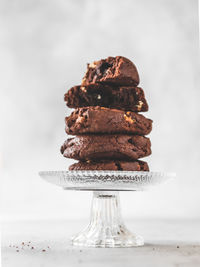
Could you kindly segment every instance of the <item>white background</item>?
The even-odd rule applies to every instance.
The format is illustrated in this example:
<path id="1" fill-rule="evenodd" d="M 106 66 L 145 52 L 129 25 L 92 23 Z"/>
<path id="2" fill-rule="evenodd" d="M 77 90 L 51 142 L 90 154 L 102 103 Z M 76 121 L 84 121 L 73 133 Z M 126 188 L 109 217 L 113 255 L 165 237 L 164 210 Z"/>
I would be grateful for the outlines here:
<path id="1" fill-rule="evenodd" d="M 123 214 L 127 217 L 160 217 L 164 218 L 179 217 L 200 217 L 199 169 L 200 149 L 199 103 L 200 95 L 198 73 L 198 2 L 194 0 L 137 0 L 131 1 L 103 0 L 99 1 L 89 0 L 26 1 L 22 0 L 9 1 L 3 0 L 1 4 L 2 36 L 1 82 L 2 136 L 0 161 L 2 169 L 2 207 L 4 218 L 60 218 L 75 219 L 88 217 L 90 204 L 91 194 L 86 192 L 70 192 L 46 183 L 37 175 L 39 170 L 64 170 L 74 161 L 62 157 L 59 151 L 61 145 L 67 137 L 64 131 L 64 117 L 72 111 L 65 106 L 63 95 L 72 86 L 80 83 L 86 69 L 86 63 L 110 56 L 122 55 L 131 59 L 138 68 L 141 82 L 140 86 L 144 89 L 150 109 L 145 115 L 154 120 L 151 136 L 153 154 L 147 158 L 151 169 L 157 171 L 175 171 L 178 177 L 172 182 L 148 192 L 134 193 L 122 193 L 121 197 Z"/>

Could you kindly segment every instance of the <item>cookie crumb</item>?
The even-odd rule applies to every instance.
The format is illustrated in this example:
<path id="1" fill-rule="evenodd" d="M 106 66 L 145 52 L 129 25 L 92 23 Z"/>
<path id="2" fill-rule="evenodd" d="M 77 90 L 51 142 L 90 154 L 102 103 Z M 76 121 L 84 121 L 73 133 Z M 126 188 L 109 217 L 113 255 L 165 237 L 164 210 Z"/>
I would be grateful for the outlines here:
<path id="1" fill-rule="evenodd" d="M 46 252 L 45 248 L 44 250 L 43 248 L 42 252 Z"/>

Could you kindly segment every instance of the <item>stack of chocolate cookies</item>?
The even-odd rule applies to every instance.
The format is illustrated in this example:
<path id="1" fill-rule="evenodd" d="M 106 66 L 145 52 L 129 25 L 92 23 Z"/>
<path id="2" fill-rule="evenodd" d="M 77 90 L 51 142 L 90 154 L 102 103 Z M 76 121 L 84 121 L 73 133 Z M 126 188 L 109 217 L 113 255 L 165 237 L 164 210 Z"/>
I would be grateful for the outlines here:
<path id="1" fill-rule="evenodd" d="M 148 105 L 142 89 L 138 87 L 139 81 L 139 76 L 135 65 L 129 59 L 119 56 L 116 57 L 110 57 L 88 64 L 86 72 L 81 85 L 72 87 L 66 94 L 64 98 L 69 108 L 76 108 L 69 117 L 65 117 L 66 128 L 66 132 L 71 135 L 75 135 L 75 137 L 67 139 L 61 147 L 61 152 L 65 157 L 75 159 L 79 161 L 69 167 L 69 170 L 116 170 L 139 171 L 149 171 L 148 163 L 137 159 L 145 157 L 151 154 L 151 144 L 149 138 L 144 137 L 152 131 L 152 120 L 146 118 L 137 112 L 148 111 Z"/>

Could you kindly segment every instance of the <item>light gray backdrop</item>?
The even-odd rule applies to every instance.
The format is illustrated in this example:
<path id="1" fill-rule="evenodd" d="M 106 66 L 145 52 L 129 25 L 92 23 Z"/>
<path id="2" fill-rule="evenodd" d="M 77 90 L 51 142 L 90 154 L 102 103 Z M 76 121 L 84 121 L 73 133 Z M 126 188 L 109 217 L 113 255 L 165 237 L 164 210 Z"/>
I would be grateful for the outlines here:
<path id="1" fill-rule="evenodd" d="M 100 0 L 83 0 L 29 1 L 23 0 L 1 1 L 2 39 L 1 79 L 2 85 L 1 97 L 2 103 L 2 145 L 1 164 L 3 172 L 3 206 L 4 218 L 46 218 L 51 217 L 80 218 L 88 216 L 91 194 L 86 192 L 68 192 L 44 182 L 37 174 L 39 170 L 65 170 L 72 161 L 62 157 L 59 151 L 61 145 L 67 137 L 64 131 L 64 117 L 72 111 L 65 106 L 63 95 L 71 86 L 79 84 L 86 68 L 86 63 L 110 56 L 122 55 L 131 59 L 137 65 L 141 80 L 140 86 L 144 89 L 150 108 L 149 112 L 144 114 L 154 120 L 151 136 L 153 153 L 147 160 L 154 171 L 176 171 L 177 180 L 148 192 L 134 193 L 122 193 L 123 214 L 127 217 L 143 216 L 172 217 L 196 217 L 200 215 L 199 210 L 200 197 L 199 188 L 200 184 L 199 169 L 200 147 L 199 105 L 200 95 L 197 72 L 198 64 L 198 0 Z"/>

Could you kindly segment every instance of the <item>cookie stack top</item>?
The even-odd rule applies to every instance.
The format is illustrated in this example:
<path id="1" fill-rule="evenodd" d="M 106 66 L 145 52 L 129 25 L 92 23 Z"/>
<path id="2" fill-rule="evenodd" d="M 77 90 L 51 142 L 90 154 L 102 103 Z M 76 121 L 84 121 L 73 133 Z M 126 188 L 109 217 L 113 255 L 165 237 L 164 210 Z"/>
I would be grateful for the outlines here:
<path id="1" fill-rule="evenodd" d="M 139 76 L 135 65 L 129 59 L 119 56 L 115 57 L 110 57 L 92 63 L 87 65 L 87 70 L 81 84 L 73 87 L 66 93 L 64 98 L 68 107 L 76 108 L 69 117 L 65 118 L 66 128 L 66 132 L 77 137 L 67 139 L 61 148 L 61 153 L 66 157 L 77 159 L 79 162 L 70 166 L 69 170 L 121 170 L 144 171 L 149 169 L 147 163 L 137 159 L 147 156 L 151 154 L 151 144 L 149 138 L 143 136 L 150 133 L 152 129 L 152 120 L 146 118 L 137 112 L 148 110 L 148 105 L 142 88 L 138 87 L 139 81 Z"/>

